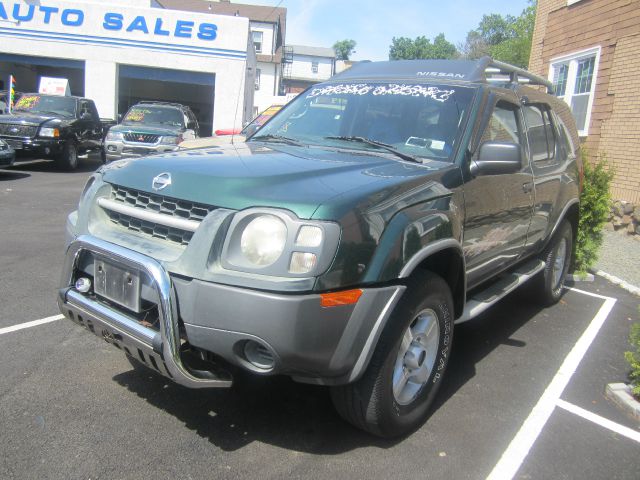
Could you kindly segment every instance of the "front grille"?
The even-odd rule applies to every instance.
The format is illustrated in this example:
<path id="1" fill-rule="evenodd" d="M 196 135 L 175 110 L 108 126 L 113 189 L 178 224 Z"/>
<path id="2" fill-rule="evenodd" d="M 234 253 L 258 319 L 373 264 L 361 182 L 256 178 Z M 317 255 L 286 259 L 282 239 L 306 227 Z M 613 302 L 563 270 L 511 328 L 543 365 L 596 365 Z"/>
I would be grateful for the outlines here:
<path id="1" fill-rule="evenodd" d="M 172 218 L 176 218 L 200 223 L 215 207 L 200 204 L 188 201 L 175 199 L 114 185 L 112 187 L 111 200 L 140 210 L 142 218 L 142 212 L 154 212 Z M 133 232 L 139 233 L 181 245 L 187 246 L 192 237 L 194 232 L 180 228 L 150 221 L 131 214 L 105 209 L 111 221 Z"/>
<path id="2" fill-rule="evenodd" d="M 141 143 L 145 143 L 152 144 L 157 142 L 159 138 L 159 135 L 149 134 L 144 134 L 132 132 L 127 132 L 129 133 L 124 133 L 124 139 L 129 142 Z"/>
<path id="3" fill-rule="evenodd" d="M 141 233 L 153 237 L 165 240 L 185 246 L 189 243 L 194 233 L 180 229 L 166 226 L 133 217 L 122 213 L 106 210 L 111 221 L 133 232 Z"/>
<path id="4" fill-rule="evenodd" d="M 119 201 L 138 208 L 147 209 L 160 213 L 178 217 L 189 220 L 201 221 L 205 218 L 207 214 L 215 209 L 212 207 L 188 201 L 174 199 L 158 195 L 114 185 L 112 187 L 112 200 Z"/>
<path id="5" fill-rule="evenodd" d="M 9 124 L 0 124 L 0 135 L 4 135 L 14 137 L 27 137 L 31 138 L 35 136 L 37 132 L 38 127 L 29 125 Z"/>

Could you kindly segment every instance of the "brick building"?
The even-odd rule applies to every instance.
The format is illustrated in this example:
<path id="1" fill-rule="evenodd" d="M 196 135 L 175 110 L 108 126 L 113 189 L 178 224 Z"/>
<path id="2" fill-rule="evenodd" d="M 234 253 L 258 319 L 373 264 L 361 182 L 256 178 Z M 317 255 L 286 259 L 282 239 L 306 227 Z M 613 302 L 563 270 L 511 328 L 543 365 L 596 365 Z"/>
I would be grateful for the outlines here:
<path id="1" fill-rule="evenodd" d="M 613 197 L 640 205 L 640 0 L 538 0 L 536 19 L 529 67 L 530 71 L 549 78 L 554 84 L 557 96 L 562 97 L 570 106 L 575 116 L 582 141 L 592 156 L 603 152 L 616 172 L 611 191 Z"/>

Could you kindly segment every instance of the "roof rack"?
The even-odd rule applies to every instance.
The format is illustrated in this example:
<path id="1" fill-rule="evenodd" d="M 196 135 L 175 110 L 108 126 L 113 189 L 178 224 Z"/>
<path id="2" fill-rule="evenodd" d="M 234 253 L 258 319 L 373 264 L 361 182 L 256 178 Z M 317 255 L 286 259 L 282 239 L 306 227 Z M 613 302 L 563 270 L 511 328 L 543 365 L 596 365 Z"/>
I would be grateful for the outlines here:
<path id="1" fill-rule="evenodd" d="M 486 81 L 492 83 L 507 83 L 545 86 L 549 94 L 554 94 L 553 84 L 548 80 L 540 76 L 534 74 L 524 69 L 499 61 L 493 59 L 489 57 L 481 57 L 478 61 L 483 67 Z"/>

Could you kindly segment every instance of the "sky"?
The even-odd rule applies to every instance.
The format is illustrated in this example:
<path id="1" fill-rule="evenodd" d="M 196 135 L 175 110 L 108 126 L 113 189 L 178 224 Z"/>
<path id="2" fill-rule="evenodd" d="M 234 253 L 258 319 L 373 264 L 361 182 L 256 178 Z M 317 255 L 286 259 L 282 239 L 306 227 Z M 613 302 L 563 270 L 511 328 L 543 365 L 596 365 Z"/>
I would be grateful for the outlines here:
<path id="1" fill-rule="evenodd" d="M 358 42 L 351 60 L 388 60 L 389 47 L 393 37 L 408 37 L 413 39 L 422 35 L 432 39 L 440 33 L 444 33 L 447 40 L 455 45 L 464 42 L 467 32 L 476 28 L 483 15 L 493 13 L 519 15 L 528 5 L 528 0 L 324 0 L 232 0 L 232 2 L 287 7 L 287 21 L 286 44 L 331 47 L 337 40 L 352 39 Z"/>

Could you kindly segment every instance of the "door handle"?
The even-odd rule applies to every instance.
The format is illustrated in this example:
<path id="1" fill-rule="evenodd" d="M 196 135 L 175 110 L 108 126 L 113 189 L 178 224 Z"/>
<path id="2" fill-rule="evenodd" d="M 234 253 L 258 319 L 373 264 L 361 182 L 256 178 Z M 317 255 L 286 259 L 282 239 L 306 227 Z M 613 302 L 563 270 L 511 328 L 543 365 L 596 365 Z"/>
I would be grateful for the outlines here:
<path id="1" fill-rule="evenodd" d="M 532 191 L 533 187 L 533 183 L 531 182 L 527 182 L 522 185 L 523 190 L 525 193 L 529 193 Z"/>

